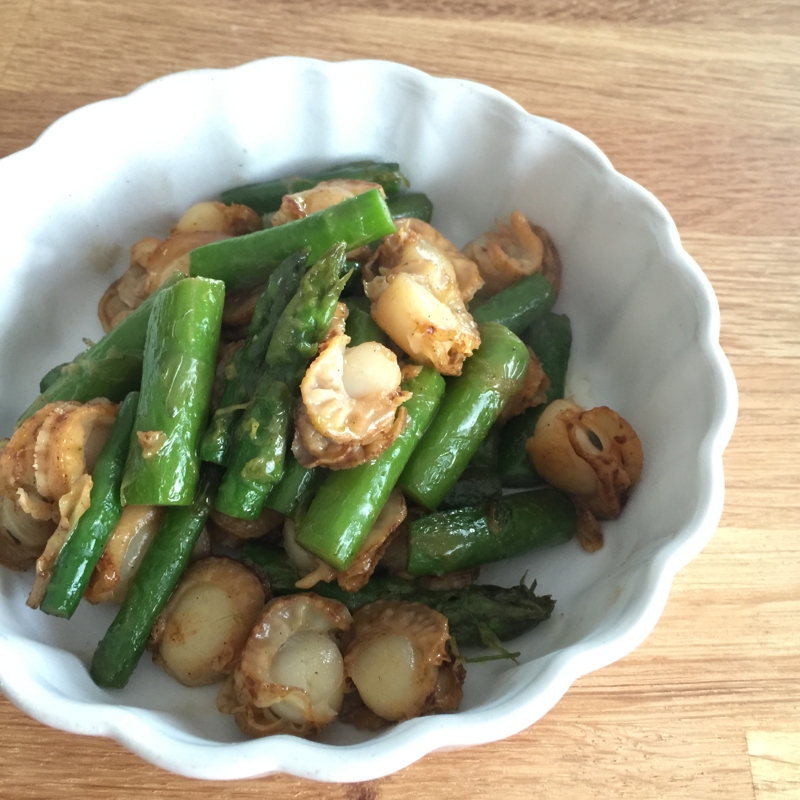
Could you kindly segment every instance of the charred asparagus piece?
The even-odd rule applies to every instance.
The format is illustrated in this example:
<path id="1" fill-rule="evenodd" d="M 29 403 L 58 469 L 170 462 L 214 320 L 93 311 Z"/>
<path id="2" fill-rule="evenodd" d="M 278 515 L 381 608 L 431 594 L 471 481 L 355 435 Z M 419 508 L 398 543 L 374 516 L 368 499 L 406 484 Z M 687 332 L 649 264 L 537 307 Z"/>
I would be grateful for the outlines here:
<path id="1" fill-rule="evenodd" d="M 226 381 L 220 404 L 200 442 L 200 455 L 203 460 L 224 465 L 228 460 L 234 429 L 243 413 L 243 406 L 251 400 L 259 377 L 263 371 L 266 352 L 280 316 L 295 293 L 306 270 L 307 254 L 299 252 L 286 259 L 271 276 L 256 306 L 244 346 L 236 352 L 226 370 Z"/>
<path id="2" fill-rule="evenodd" d="M 355 592 L 346 592 L 335 583 L 319 583 L 310 590 L 322 596 L 340 601 L 353 613 L 364 605 L 379 600 L 397 600 L 423 603 L 448 617 L 450 630 L 460 646 L 476 646 L 495 647 L 496 640 L 507 641 L 516 638 L 550 617 L 556 603 L 550 595 L 539 596 L 535 594 L 535 582 L 528 586 L 523 583 L 512 587 L 473 584 L 459 589 L 435 590 L 426 589 L 419 581 L 385 576 L 373 576 L 363 588 Z M 301 576 L 284 551 L 249 542 L 242 550 L 242 557 L 254 564 L 266 573 L 274 596 L 300 592 L 294 584 Z"/>
<path id="3" fill-rule="evenodd" d="M 474 506 L 431 514 L 415 520 L 409 525 L 409 547 L 408 572 L 414 575 L 439 575 L 462 570 L 521 554 L 535 548 L 556 546 L 569 540 L 576 533 L 577 519 L 574 504 L 568 496 L 548 487 L 497 498 Z"/>
<path id="4" fill-rule="evenodd" d="M 315 356 L 320 342 L 328 331 L 336 309 L 340 292 L 347 278 L 344 243 L 339 243 L 308 271 L 278 320 L 265 356 L 264 370 L 255 388 L 252 399 L 236 427 L 230 461 L 217 498 L 217 509 L 230 516 L 254 520 L 261 512 L 266 496 L 281 477 L 286 449 L 293 401 L 309 360 Z"/>

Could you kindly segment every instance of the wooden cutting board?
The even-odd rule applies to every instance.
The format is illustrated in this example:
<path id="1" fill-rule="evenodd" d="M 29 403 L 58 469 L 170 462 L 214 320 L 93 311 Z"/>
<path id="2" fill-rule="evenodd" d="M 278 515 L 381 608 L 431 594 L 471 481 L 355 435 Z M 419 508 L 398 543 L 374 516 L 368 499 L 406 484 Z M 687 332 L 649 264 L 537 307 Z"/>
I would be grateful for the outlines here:
<path id="1" fill-rule="evenodd" d="M 618 168 L 658 196 L 674 217 L 688 251 L 705 270 L 719 297 L 722 316 L 721 342 L 734 367 L 740 390 L 740 419 L 725 458 L 727 497 L 720 528 L 708 548 L 678 576 L 663 616 L 648 641 L 624 660 L 578 681 L 554 710 L 533 727 L 507 740 L 463 751 L 433 754 L 397 774 L 367 784 L 326 786 L 282 776 L 235 783 L 200 783 L 163 773 L 107 740 L 84 738 L 44 728 L 0 698 L 0 798 L 108 799 L 112 798 L 347 798 L 353 800 L 484 797 L 590 800 L 594 798 L 672 798 L 756 800 L 800 798 L 800 470 L 797 457 L 800 423 L 800 3 L 775 0 L 627 2 L 620 0 L 446 3 L 441 0 L 377 0 L 370 6 L 349 0 L 218 1 L 0 0 L 0 157 L 25 147 L 55 118 L 87 102 L 123 94 L 159 75 L 190 68 L 231 66 L 260 57 L 289 54 L 333 59 L 380 58 L 401 61 L 432 73 L 481 81 L 505 92 L 530 111 L 571 125 L 595 140 Z"/>

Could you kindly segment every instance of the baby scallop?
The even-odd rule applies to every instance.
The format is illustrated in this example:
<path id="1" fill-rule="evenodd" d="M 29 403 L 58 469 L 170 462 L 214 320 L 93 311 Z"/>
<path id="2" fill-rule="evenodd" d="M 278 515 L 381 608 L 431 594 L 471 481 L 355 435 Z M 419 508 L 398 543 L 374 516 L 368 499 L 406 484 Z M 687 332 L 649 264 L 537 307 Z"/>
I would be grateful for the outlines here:
<path id="1" fill-rule="evenodd" d="M 292 452 L 304 467 L 326 466 L 333 469 L 349 468 L 378 457 L 401 433 L 405 425 L 405 413 L 397 409 L 412 395 L 400 388 L 402 373 L 395 354 L 378 342 L 365 342 L 353 348 L 348 347 L 351 338 L 340 332 L 341 325 L 338 319 L 320 347 L 319 353 L 307 370 L 301 384 L 301 400 L 295 408 L 295 435 Z"/>
<path id="2" fill-rule="evenodd" d="M 15 502 L 0 493 L 0 564 L 16 571 L 26 571 L 32 566 L 45 549 L 47 542 L 56 528 L 56 523 L 49 518 L 38 520 L 21 510 Z"/>
<path id="3" fill-rule="evenodd" d="M 225 204 L 215 201 L 204 201 L 194 205 L 187 210 L 173 228 L 171 233 L 218 232 L 230 236 L 238 236 L 250 233 L 261 229 L 262 225 L 260 216 L 252 209 L 247 206 L 239 204 Z"/>
<path id="4" fill-rule="evenodd" d="M 265 605 L 265 592 L 261 582 L 253 571 L 240 562 L 226 557 L 211 557 L 202 559 L 189 567 L 153 626 L 149 646 L 153 653 L 154 662 L 162 666 L 167 673 L 186 686 L 208 685 L 222 680 L 232 672 L 246 641 Z"/>
<path id="5" fill-rule="evenodd" d="M 464 254 L 476 262 L 485 283 L 482 294 L 492 295 L 506 288 L 527 275 L 539 272 L 549 281 L 557 294 L 561 281 L 561 261 L 552 239 L 543 228 L 534 225 L 519 211 L 513 211 L 508 224 L 496 219 L 496 230 L 489 231 L 471 242 L 463 248 Z"/>
<path id="6" fill-rule="evenodd" d="M 11 568 L 25 570 L 43 554 L 46 545 L 59 524 L 63 527 L 80 515 L 86 504 L 80 499 L 91 487 L 90 475 L 116 417 L 118 406 L 103 399 L 83 403 L 64 401 L 47 404 L 23 423 L 6 443 L 0 454 L 0 562 Z M 56 539 L 51 546 L 43 566 L 57 556 L 60 545 Z M 72 493 L 72 498 L 60 505 L 60 499 Z"/>
<path id="7" fill-rule="evenodd" d="M 343 604 L 311 594 L 296 594 L 270 600 L 256 623 L 242 651 L 240 660 L 233 673 L 221 688 L 217 703 L 220 711 L 232 714 L 238 726 L 247 734 L 261 736 L 285 733 L 306 737 L 330 724 L 336 717 L 341 707 L 345 685 L 343 658 L 339 646 L 340 635 L 352 625 L 352 616 Z"/>
<path id="8" fill-rule="evenodd" d="M 452 262 L 444 253 L 406 224 L 399 224 L 397 233 L 384 238 L 373 258 L 365 267 L 365 293 L 372 303 L 371 314 L 377 323 L 399 347 L 416 361 L 431 366 L 444 375 L 460 375 L 463 362 L 480 344 L 478 327 L 466 308 Z"/>
<path id="9" fill-rule="evenodd" d="M 328 582 L 336 580 L 341 589 L 348 592 L 355 592 L 362 588 L 368 581 L 385 552 L 395 532 L 406 518 L 407 510 L 405 500 L 399 489 L 393 489 L 351 565 L 345 570 L 339 572 L 297 544 L 295 537 L 295 523 L 288 518 L 284 524 L 284 548 L 292 563 L 305 574 L 295 585 L 300 589 L 312 589 L 319 581 Z"/>
<path id="10" fill-rule="evenodd" d="M 409 229 L 438 250 L 449 259 L 455 273 L 460 295 L 464 302 L 468 303 L 483 286 L 484 282 L 476 263 L 462 252 L 438 230 L 424 220 L 413 218 L 408 218 L 397 222 L 398 230 Z"/>
<path id="11" fill-rule="evenodd" d="M 240 205 L 227 206 L 217 202 L 202 202 L 189 208 L 164 240 L 148 237 L 137 242 L 131 247 L 129 268 L 121 277 L 112 283 L 101 298 L 98 308 L 98 315 L 104 330 L 108 332 L 126 317 L 151 294 L 162 285 L 173 272 L 189 273 L 189 255 L 192 250 L 210 243 L 261 229 L 261 218 L 250 208 Z"/>
<path id="12" fill-rule="evenodd" d="M 345 655 L 345 671 L 366 706 L 381 718 L 392 721 L 404 720 L 430 713 L 457 710 L 463 695 L 464 668 L 451 653 L 448 620 L 444 615 L 422 604 L 394 601 L 378 601 L 364 606 L 354 614 L 353 625 Z"/>
<path id="13" fill-rule="evenodd" d="M 265 506 L 258 518 L 254 520 L 241 519 L 224 514 L 215 509 L 211 510 L 207 526 L 214 541 L 226 547 L 239 547 L 247 540 L 263 538 L 271 534 L 270 539 L 279 539 L 281 534 L 281 526 L 284 519 L 283 515 Z"/>
<path id="14" fill-rule="evenodd" d="M 106 543 L 103 553 L 95 568 L 84 596 L 92 604 L 107 602 L 121 603 L 126 595 L 128 585 L 137 571 L 143 557 L 154 537 L 163 518 L 165 509 L 161 507 L 142 505 L 124 506 L 122 514 Z"/>
<path id="15" fill-rule="evenodd" d="M 311 422 L 320 433 L 339 444 L 367 444 L 383 436 L 392 428 L 397 407 L 410 397 L 410 393 L 400 390 L 401 371 L 394 353 L 378 342 L 366 342 L 349 349 L 350 336 L 340 335 L 332 337 L 309 367 L 301 383 L 301 396 Z"/>
<path id="16" fill-rule="evenodd" d="M 373 189 L 378 189 L 383 196 L 385 191 L 380 184 L 356 179 L 336 179 L 321 182 L 310 189 L 284 196 L 280 208 L 271 218 L 271 223 L 273 227 L 306 217 L 310 214 L 321 211 L 331 206 Z"/>
<path id="17" fill-rule="evenodd" d="M 613 519 L 619 516 L 630 492 L 639 479 L 643 465 L 643 453 L 640 440 L 631 425 L 616 412 L 606 406 L 585 410 L 570 399 L 555 400 L 542 413 L 536 425 L 533 436 L 526 441 L 526 449 L 529 459 L 541 477 L 551 485 L 571 496 L 579 510 L 586 510 L 599 519 Z"/>

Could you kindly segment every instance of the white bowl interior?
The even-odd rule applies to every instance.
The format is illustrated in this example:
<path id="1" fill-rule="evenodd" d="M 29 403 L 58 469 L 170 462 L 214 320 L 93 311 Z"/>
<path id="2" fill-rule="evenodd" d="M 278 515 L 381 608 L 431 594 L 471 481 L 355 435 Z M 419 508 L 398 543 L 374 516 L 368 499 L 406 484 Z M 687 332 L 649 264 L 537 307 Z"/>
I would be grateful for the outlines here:
<path id="1" fill-rule="evenodd" d="M 736 393 L 731 371 L 719 348 L 717 302 L 701 271 L 683 251 L 671 219 L 652 196 L 617 172 L 591 142 L 562 125 L 530 115 L 495 91 L 465 81 L 434 79 L 409 68 L 381 62 L 327 63 L 289 58 L 258 62 L 233 70 L 184 73 L 151 83 L 127 97 L 85 107 L 59 121 L 31 148 L 0 162 L 5 255 L 0 284 L 0 431 L 9 434 L 18 415 L 36 394 L 39 377 L 101 335 L 96 304 L 110 280 L 125 270 L 128 247 L 144 235 L 163 235 L 186 207 L 234 185 L 363 157 L 400 162 L 413 190 L 426 191 L 435 203 L 434 224 L 460 246 L 517 208 L 552 233 L 565 265 L 564 286 L 556 309 L 570 315 L 575 336 L 567 388 L 579 401 L 613 407 L 631 422 L 643 441 L 646 470 L 621 519 L 605 525 L 606 547 L 588 556 L 575 542 L 484 568 L 481 581 L 512 585 L 525 573 L 558 600 L 552 620 L 512 643 L 522 654 L 519 667 L 505 661 L 470 666 L 460 714 L 412 720 L 373 738 L 338 724 L 313 743 L 285 737 L 246 742 L 231 719 L 214 710 L 215 689 L 186 689 L 144 659 L 125 691 L 101 691 L 85 670 L 114 610 L 83 605 L 69 624 L 25 607 L 31 575 L 0 574 L 0 678 L 4 690 L 32 716 L 62 729 L 113 736 L 147 759 L 181 774 L 212 778 L 245 777 L 279 770 L 326 780 L 364 780 L 399 768 L 435 748 L 498 739 L 532 723 L 555 703 L 576 677 L 624 655 L 644 638 L 659 617 L 673 574 L 701 549 L 715 529 L 722 506 L 721 454 L 736 418 Z"/>

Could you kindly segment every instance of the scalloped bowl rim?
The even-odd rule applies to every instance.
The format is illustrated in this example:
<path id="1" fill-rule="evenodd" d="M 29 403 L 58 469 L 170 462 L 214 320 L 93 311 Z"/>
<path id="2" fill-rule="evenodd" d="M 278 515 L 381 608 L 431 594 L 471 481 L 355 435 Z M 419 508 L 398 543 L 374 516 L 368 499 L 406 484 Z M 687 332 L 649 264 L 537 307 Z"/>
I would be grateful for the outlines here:
<path id="1" fill-rule="evenodd" d="M 708 279 L 682 246 L 676 226 L 664 207 L 650 192 L 616 171 L 607 157 L 587 137 L 562 124 L 531 115 L 503 93 L 478 83 L 452 78 L 437 78 L 410 67 L 383 61 L 353 61 L 334 63 L 294 57 L 281 57 L 252 62 L 226 70 L 206 69 L 176 73 L 149 81 L 126 96 L 101 101 L 73 110 L 49 126 L 31 147 L 0 160 L 0 180 L 31 163 L 48 150 L 71 138 L 96 115 L 113 115 L 120 104 L 147 103 L 162 93 L 179 92 L 189 84 L 205 85 L 217 79 L 241 78 L 249 71 L 257 74 L 264 64 L 284 63 L 288 69 L 311 66 L 324 72 L 348 69 L 376 71 L 388 79 L 397 76 L 434 89 L 449 83 L 468 88 L 511 114 L 536 118 L 590 160 L 656 220 L 660 244 L 702 297 L 701 347 L 709 359 L 717 401 L 715 413 L 698 455 L 708 488 L 690 523 L 654 555 L 648 566 L 646 590 L 638 609 L 617 636 L 583 640 L 578 645 L 543 656 L 546 663 L 536 682 L 483 708 L 470 710 L 468 724 L 461 713 L 410 720 L 367 742 L 335 746 L 283 736 L 273 737 L 265 748 L 262 740 L 234 743 L 208 743 L 189 734 L 181 737 L 152 727 L 146 714 L 124 707 L 73 701 L 51 690 L 19 667 L 19 654 L 12 637 L 0 631 L 0 688 L 19 707 L 43 724 L 75 733 L 110 737 L 151 763 L 186 776 L 207 779 L 236 779 L 282 772 L 318 780 L 337 781 L 370 780 L 393 772 L 436 750 L 495 741 L 523 730 L 544 715 L 579 677 L 622 658 L 646 638 L 663 611 L 674 575 L 700 552 L 712 536 L 722 513 L 724 489 L 722 454 L 732 433 L 737 413 L 737 392 L 732 370 L 719 344 L 720 315 L 717 301 Z"/>

